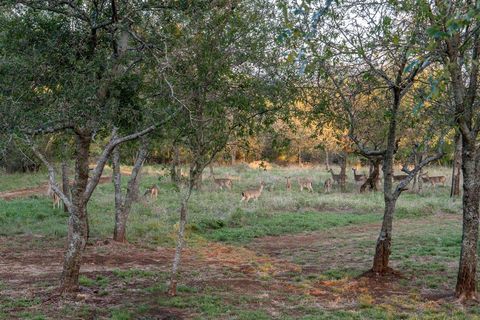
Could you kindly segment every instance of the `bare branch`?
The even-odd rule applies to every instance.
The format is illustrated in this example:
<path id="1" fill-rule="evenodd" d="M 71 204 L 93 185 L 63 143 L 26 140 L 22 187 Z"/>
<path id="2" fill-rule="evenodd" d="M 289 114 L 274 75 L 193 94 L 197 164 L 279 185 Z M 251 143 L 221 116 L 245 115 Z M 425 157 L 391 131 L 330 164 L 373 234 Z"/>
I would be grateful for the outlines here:
<path id="1" fill-rule="evenodd" d="M 49 175 L 49 182 L 52 190 L 57 194 L 67 207 L 69 211 L 71 210 L 72 206 L 72 204 L 68 196 L 64 194 L 59 186 L 56 182 L 54 176 L 55 178 L 55 170 L 53 166 L 46 158 L 38 149 L 28 136 L 25 136 L 25 140 L 29 145 L 34 153 L 44 164 L 48 169 Z"/>

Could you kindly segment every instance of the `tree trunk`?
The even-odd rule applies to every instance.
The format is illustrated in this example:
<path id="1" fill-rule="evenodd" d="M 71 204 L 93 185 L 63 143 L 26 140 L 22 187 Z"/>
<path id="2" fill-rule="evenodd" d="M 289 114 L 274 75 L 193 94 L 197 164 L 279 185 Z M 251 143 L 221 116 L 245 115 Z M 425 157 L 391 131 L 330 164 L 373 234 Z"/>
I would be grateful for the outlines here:
<path id="1" fill-rule="evenodd" d="M 115 223 L 113 240 L 119 242 L 126 242 L 126 228 L 129 214 L 133 203 L 137 195 L 138 179 L 141 169 L 147 156 L 148 144 L 146 139 L 142 139 L 141 145 L 133 167 L 131 175 L 127 185 L 127 189 L 125 197 L 122 196 L 121 185 L 120 160 L 120 151 L 119 146 L 115 147 L 112 153 L 114 177 L 113 176 L 115 191 Z"/>
<path id="2" fill-rule="evenodd" d="M 179 227 L 177 235 L 177 243 L 172 266 L 172 270 L 170 279 L 169 292 L 170 295 L 175 296 L 176 292 L 178 276 L 178 269 L 180 265 L 181 260 L 182 252 L 184 245 L 185 229 L 187 221 L 188 211 L 188 202 L 191 195 L 192 190 L 195 184 L 195 177 L 191 176 L 189 180 L 189 185 L 184 196 L 182 197 L 180 211 L 180 216 Z"/>
<path id="3" fill-rule="evenodd" d="M 62 162 L 61 168 L 62 176 L 62 189 L 64 194 L 68 196 L 69 196 L 70 192 L 69 193 L 69 188 L 68 169 L 67 164 L 65 160 L 63 161 Z M 64 212 L 67 213 L 68 213 L 68 208 L 66 204 L 64 202 Z"/>
<path id="4" fill-rule="evenodd" d="M 325 166 L 327 171 L 331 170 L 330 169 L 329 162 L 329 153 L 327 149 L 325 149 Z"/>
<path id="5" fill-rule="evenodd" d="M 175 145 L 173 148 L 173 156 L 171 170 L 171 182 L 177 184 L 180 180 L 181 171 L 180 173 L 178 172 L 182 170 L 179 167 L 179 147 Z"/>
<path id="6" fill-rule="evenodd" d="M 339 154 L 340 161 L 339 166 L 340 164 L 340 187 L 342 192 L 345 192 L 346 190 L 346 171 L 347 161 L 347 157 L 345 154 L 341 154 L 340 156 Z"/>
<path id="7" fill-rule="evenodd" d="M 299 166 L 302 166 L 301 150 L 301 148 L 298 148 L 298 162 Z"/>
<path id="8" fill-rule="evenodd" d="M 476 159 L 478 151 L 474 141 L 469 144 L 465 143 L 467 139 L 463 139 L 462 162 L 462 169 L 464 181 L 463 184 L 463 226 L 462 241 L 459 268 L 456 287 L 456 295 L 462 299 L 475 299 L 477 293 L 476 284 L 477 252 L 479 225 L 479 213 L 480 193 L 478 180 L 480 168 L 480 160 Z"/>
<path id="9" fill-rule="evenodd" d="M 452 183 L 451 188 L 450 197 L 454 198 L 460 195 L 460 184 L 462 165 L 462 139 L 460 134 L 457 134 L 457 135 L 455 139 L 455 149 L 453 162 L 452 175 Z"/>
<path id="10" fill-rule="evenodd" d="M 372 270 L 373 272 L 382 274 L 386 273 L 389 269 L 389 257 L 391 253 L 391 244 L 393 225 L 393 216 L 395 209 L 396 200 L 393 198 L 389 198 L 385 197 L 385 205 L 384 214 L 381 231 L 379 236 L 377 240 Z"/>
<path id="11" fill-rule="evenodd" d="M 389 128 L 387 139 L 387 146 L 383 161 L 384 183 L 384 199 L 385 205 L 384 214 L 381 231 L 377 240 L 373 264 L 372 271 L 381 274 L 386 273 L 389 269 L 388 263 L 391 252 L 391 246 L 393 226 L 393 216 L 397 199 L 394 194 L 393 187 L 393 172 L 394 156 L 396 148 L 396 130 L 398 110 L 400 104 L 401 96 L 400 88 L 393 88 L 393 98 Z"/>
<path id="12" fill-rule="evenodd" d="M 86 245 L 88 233 L 87 211 L 86 206 L 88 199 L 85 198 L 85 191 L 87 186 L 89 174 L 89 150 L 91 142 L 91 134 L 87 132 L 81 135 L 77 133 L 76 138 L 76 152 L 75 175 L 75 181 L 72 191 L 72 206 L 68 226 L 69 230 L 68 239 L 68 244 L 64 259 L 63 269 L 61 277 L 61 292 L 73 292 L 78 290 L 78 283 L 79 273 L 82 257 L 82 252 Z"/>
<path id="13" fill-rule="evenodd" d="M 365 182 L 364 182 L 360 188 L 360 192 L 363 192 L 367 190 L 379 191 L 377 186 L 379 178 L 380 171 L 379 166 L 380 168 L 381 159 L 372 159 L 374 160 L 370 160 L 370 170 L 369 176 Z"/>
<path id="14" fill-rule="evenodd" d="M 231 148 L 230 152 L 231 154 L 231 164 L 233 167 L 236 163 L 236 159 L 237 147 L 236 145 L 232 145 Z"/>
<path id="15" fill-rule="evenodd" d="M 115 210 L 115 223 L 113 240 L 120 242 L 125 242 L 125 226 L 126 222 L 123 215 L 123 199 L 121 187 L 121 182 L 120 159 L 120 146 L 116 146 L 112 152 L 113 181 L 114 186 Z"/>

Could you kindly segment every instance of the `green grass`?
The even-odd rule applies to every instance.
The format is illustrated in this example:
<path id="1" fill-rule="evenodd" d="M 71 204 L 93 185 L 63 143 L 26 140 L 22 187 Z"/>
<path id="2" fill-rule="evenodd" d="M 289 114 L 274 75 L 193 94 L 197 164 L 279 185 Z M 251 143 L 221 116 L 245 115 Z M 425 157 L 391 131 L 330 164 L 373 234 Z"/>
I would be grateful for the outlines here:
<path id="1" fill-rule="evenodd" d="M 22 189 L 31 187 L 35 187 L 47 183 L 48 179 L 48 173 L 42 170 L 36 173 L 27 173 L 29 174 L 21 173 L 7 174 L 1 171 L 0 172 L 1 177 L 2 177 L 0 185 L 0 192 L 18 189 Z"/>
<path id="2" fill-rule="evenodd" d="M 380 221 L 383 210 L 383 196 L 380 192 L 361 194 L 354 191 L 355 185 L 349 184 L 349 193 L 340 193 L 336 191 L 330 194 L 324 194 L 320 184 L 330 175 L 316 168 L 304 169 L 275 167 L 269 172 L 257 171 L 239 166 L 215 168 L 217 177 L 229 175 L 242 178 L 234 181 L 233 191 L 218 191 L 206 173 L 203 190 L 193 194 L 189 206 L 189 215 L 190 235 L 195 234 L 216 240 L 244 243 L 255 237 L 309 231 L 322 230 L 337 226 Z M 175 225 L 178 221 L 179 194 L 167 179 L 157 180 L 162 167 L 146 167 L 144 173 L 140 188 L 142 194 L 147 186 L 156 183 L 160 186 L 159 198 L 155 201 L 145 198 L 134 205 L 129 218 L 127 237 L 130 242 L 144 244 L 170 246 L 174 245 L 175 235 Z M 36 234 L 52 236 L 60 238 L 65 236 L 67 216 L 58 209 L 52 209 L 50 201 L 44 196 L 36 198 L 7 201 L 0 200 L 0 234 L 8 236 L 18 234 Z M 460 201 L 453 202 L 448 199 L 448 188 L 425 189 L 422 195 L 404 193 L 397 203 L 397 218 L 414 218 L 427 216 L 439 212 L 458 213 L 461 205 Z M 90 227 L 91 239 L 110 237 L 113 229 L 114 217 L 113 187 L 110 182 L 98 186 L 88 206 Z M 277 185 L 273 192 L 265 191 L 258 202 L 240 203 L 240 192 L 246 188 L 257 185 L 261 179 Z M 308 176 L 314 179 L 314 193 L 300 192 L 294 180 L 291 192 L 285 191 L 283 176 Z M 11 176 L 5 181 L 0 182 L 0 189 L 12 189 L 14 180 Z M 43 173 L 33 174 L 33 186 Z M 123 185 L 126 189 L 127 178 L 123 177 Z"/>
<path id="3" fill-rule="evenodd" d="M 270 216 L 260 216 L 249 213 L 238 213 L 223 225 L 217 222 L 205 223 L 200 222 L 199 233 L 212 240 L 234 243 L 245 243 L 254 238 L 265 236 L 272 236 L 309 231 L 325 230 L 331 228 L 379 221 L 380 218 L 378 214 L 329 213 L 309 212 L 303 212 L 301 213 L 275 213 Z"/>
<path id="4" fill-rule="evenodd" d="M 81 273 L 80 284 L 97 293 L 92 297 L 116 302 L 101 308 L 84 302 L 67 302 L 62 308 L 53 310 L 54 306 L 40 305 L 38 300 L 26 298 L 0 298 L 0 319 L 9 319 L 10 311 L 20 318 L 35 319 L 49 319 L 51 314 L 69 318 L 135 319 L 145 315 L 146 319 L 160 309 L 178 310 L 188 318 L 199 319 L 449 319 L 475 319 L 480 313 L 480 309 L 475 307 L 462 309 L 445 304 L 437 308 L 425 309 L 418 307 L 418 298 L 405 297 L 405 301 L 390 300 L 383 304 L 370 303 L 369 299 L 348 301 L 344 310 L 339 310 L 305 293 L 319 281 L 352 279 L 370 268 L 378 228 L 371 223 L 381 223 L 383 208 L 382 192 L 359 194 L 352 183 L 348 184 L 348 192 L 325 194 L 320 185 L 330 175 L 318 168 L 305 169 L 276 167 L 267 172 L 248 169 L 244 166 L 214 168 L 218 177 L 230 175 L 242 178 L 234 181 L 233 191 L 218 191 L 205 174 L 204 190 L 194 192 L 190 201 L 187 234 L 189 249 L 195 251 L 196 245 L 208 245 L 209 241 L 219 241 L 238 246 L 245 246 L 261 255 L 268 255 L 254 247 L 258 238 L 318 231 L 319 239 L 302 247 L 282 248 L 271 258 L 305 267 L 317 267 L 311 272 L 287 271 L 278 276 L 273 274 L 245 274 L 234 268 L 214 264 L 191 270 L 181 269 L 177 297 L 166 296 L 169 265 L 150 265 L 147 271 L 138 266 L 121 266 L 109 271 Z M 448 290 L 454 287 L 461 237 L 460 211 L 461 201 L 452 202 L 448 196 L 448 187 L 426 188 L 422 194 L 403 193 L 398 202 L 395 218 L 391 265 L 407 277 L 398 280 L 398 285 L 417 297 L 422 290 Z M 173 247 L 175 241 L 180 194 L 167 179 L 157 180 L 161 167 L 145 167 L 140 189 L 142 194 L 147 186 L 157 182 L 160 188 L 159 198 L 155 201 L 145 198 L 134 204 L 127 227 L 127 237 L 130 243 L 154 249 L 159 246 Z M 66 235 L 68 215 L 57 209 L 52 209 L 50 200 L 44 196 L 0 202 L 0 234 L 14 244 L 17 235 L 42 235 L 47 237 L 36 237 L 27 245 L 32 246 L 35 241 L 43 241 L 44 248 L 52 239 L 61 244 Z M 114 220 L 113 185 L 109 183 L 98 186 L 88 206 L 91 242 L 111 237 Z M 232 292 L 229 288 L 207 284 L 212 280 L 245 277 L 260 282 L 263 289 L 247 293 Z M 0 191 L 38 185 L 45 180 L 45 172 L 32 175 L 9 175 L 0 182 Z M 273 192 L 265 191 L 257 202 L 240 203 L 240 191 L 257 185 L 261 179 L 276 184 Z M 294 180 L 291 193 L 284 189 L 284 176 L 306 176 L 314 178 L 314 193 L 300 192 Z M 276 289 L 279 282 L 307 290 L 286 292 Z M 0 290 L 14 290 L 14 285 L 2 279 Z M 446 173 L 447 168 L 438 168 L 433 174 Z M 453 215 L 440 215 L 447 220 L 437 219 L 437 213 L 448 213 Z M 207 285 L 196 285 L 197 281 L 206 281 Z M 125 189 L 127 181 L 125 177 L 122 182 Z"/>

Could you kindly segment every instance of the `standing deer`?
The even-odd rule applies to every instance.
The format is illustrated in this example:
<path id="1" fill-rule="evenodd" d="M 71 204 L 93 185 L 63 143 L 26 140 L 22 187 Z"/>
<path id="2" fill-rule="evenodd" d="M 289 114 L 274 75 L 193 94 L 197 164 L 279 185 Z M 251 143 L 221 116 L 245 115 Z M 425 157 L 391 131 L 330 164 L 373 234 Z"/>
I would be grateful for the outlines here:
<path id="1" fill-rule="evenodd" d="M 436 184 L 442 184 L 444 187 L 446 182 L 446 177 L 444 176 L 431 176 L 433 177 L 428 176 L 428 172 L 426 172 L 421 175 L 421 177 L 423 182 L 426 183 L 430 183 L 434 188 Z"/>
<path id="2" fill-rule="evenodd" d="M 47 195 L 52 198 L 53 209 L 54 208 L 60 208 L 60 197 L 53 191 L 51 183 L 49 181 L 48 186 L 48 188 Z"/>
<path id="3" fill-rule="evenodd" d="M 357 176 L 357 170 L 356 168 L 352 168 L 353 173 L 355 182 L 362 182 L 366 180 L 367 178 L 365 174 L 358 174 Z"/>
<path id="4" fill-rule="evenodd" d="M 157 199 L 159 190 L 158 186 L 155 184 L 154 183 L 151 187 L 147 188 L 146 193 L 145 191 L 144 196 L 149 195 L 150 195 L 150 198 L 153 198 Z"/>
<path id="5" fill-rule="evenodd" d="M 333 169 L 330 169 L 329 172 L 331 173 L 333 181 L 337 184 L 340 184 L 341 182 L 341 175 L 339 174 L 335 174 L 333 171 Z"/>
<path id="6" fill-rule="evenodd" d="M 291 186 L 290 177 L 285 177 L 286 181 L 286 190 L 289 191 L 291 190 Z"/>
<path id="7" fill-rule="evenodd" d="M 311 179 L 305 178 L 297 178 L 298 184 L 299 182 L 300 190 L 301 191 L 303 191 L 303 188 L 305 188 L 309 190 L 311 192 L 313 192 L 312 181 Z"/>
<path id="8" fill-rule="evenodd" d="M 332 178 L 328 178 L 324 183 L 325 192 L 327 193 L 331 192 L 332 187 L 333 183 L 333 182 Z"/>
<path id="9" fill-rule="evenodd" d="M 249 189 L 242 192 L 242 197 L 241 201 L 242 203 L 245 199 L 248 203 L 250 199 L 257 200 L 260 196 L 261 195 L 265 185 L 266 184 L 262 181 L 259 188 L 255 189 Z"/>

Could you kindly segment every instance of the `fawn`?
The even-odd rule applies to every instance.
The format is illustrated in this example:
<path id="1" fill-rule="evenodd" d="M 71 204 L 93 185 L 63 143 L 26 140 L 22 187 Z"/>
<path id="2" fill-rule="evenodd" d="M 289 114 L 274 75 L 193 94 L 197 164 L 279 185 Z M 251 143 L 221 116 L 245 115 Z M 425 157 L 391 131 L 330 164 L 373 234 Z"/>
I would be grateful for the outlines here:
<path id="1" fill-rule="evenodd" d="M 49 181 L 47 195 L 52 198 L 53 209 L 54 208 L 60 208 L 61 204 L 60 203 L 60 197 L 53 191 L 51 183 Z"/>
<path id="2" fill-rule="evenodd" d="M 286 190 L 289 191 L 291 190 L 291 186 L 290 177 L 285 177 L 286 181 Z"/>
<path id="3" fill-rule="evenodd" d="M 333 183 L 333 182 L 332 178 L 328 178 L 324 183 L 325 192 L 327 193 L 331 192 L 332 187 Z"/>
<path id="4" fill-rule="evenodd" d="M 150 198 L 154 198 L 157 199 L 159 190 L 158 186 L 155 184 L 154 183 L 151 187 L 147 188 L 147 189 L 144 194 L 145 197 L 147 194 L 150 195 Z"/>
<path id="5" fill-rule="evenodd" d="M 250 199 L 257 200 L 260 196 L 261 195 L 265 185 L 266 184 L 262 181 L 259 188 L 246 190 L 242 192 L 242 197 L 241 201 L 242 203 L 245 199 L 248 203 Z"/>

